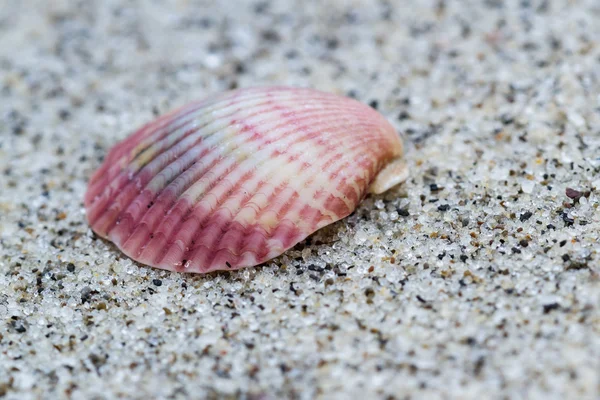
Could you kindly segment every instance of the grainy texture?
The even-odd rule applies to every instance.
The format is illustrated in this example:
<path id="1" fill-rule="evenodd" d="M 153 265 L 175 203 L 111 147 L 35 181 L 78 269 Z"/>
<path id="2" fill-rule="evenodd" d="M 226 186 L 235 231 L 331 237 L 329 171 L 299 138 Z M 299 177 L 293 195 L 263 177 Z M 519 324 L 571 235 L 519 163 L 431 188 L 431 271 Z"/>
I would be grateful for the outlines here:
<path id="1" fill-rule="evenodd" d="M 398 163 L 402 166 L 402 142 L 397 132 L 383 116 L 368 106 L 349 98 L 305 88 L 270 86 L 241 89 L 209 95 L 206 99 L 193 102 L 144 125 L 111 149 L 102 164 L 90 179 L 84 202 L 87 218 L 94 232 L 112 242 L 131 258 L 147 265 L 173 271 L 201 273 L 255 266 L 278 256 L 319 229 L 349 215 L 364 197 L 378 173 L 385 167 L 385 172 Z M 392 171 L 389 175 L 402 181 L 406 178 L 401 167 L 399 172 Z"/>
<path id="2" fill-rule="evenodd" d="M 12 399 L 45 398 L 189 397 L 304 398 L 428 398 L 597 399 L 600 394 L 600 257 L 598 253 L 600 169 L 599 58 L 600 12 L 597 0 L 342 2 L 124 2 L 113 0 L 79 2 L 4 1 L 0 13 L 0 394 Z M 404 135 L 411 178 L 400 190 L 366 199 L 351 217 L 332 225 L 264 267 L 201 277 L 165 272 L 135 265 L 115 248 L 92 235 L 85 220 L 82 201 L 87 181 L 111 146 L 141 124 L 177 106 L 229 88 L 271 83 L 306 86 L 353 96 L 383 112 Z M 566 194 L 567 187 L 583 194 L 576 199 Z"/>

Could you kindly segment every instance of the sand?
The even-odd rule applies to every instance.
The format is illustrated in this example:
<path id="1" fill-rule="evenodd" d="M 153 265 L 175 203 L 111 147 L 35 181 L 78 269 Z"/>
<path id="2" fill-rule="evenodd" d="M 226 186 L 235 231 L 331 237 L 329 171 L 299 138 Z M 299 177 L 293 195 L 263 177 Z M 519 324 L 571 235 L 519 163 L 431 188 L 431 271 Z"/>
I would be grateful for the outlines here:
<path id="1" fill-rule="evenodd" d="M 290 398 L 355 399 L 596 399 L 600 397 L 600 194 L 600 6 L 596 0 L 442 1 L 289 1 L 257 2 L 161 1 L 33 1 L 5 1 L 0 10 L 0 392 L 6 399 L 223 398 L 268 399 Z M 348 95 L 376 108 L 392 122 L 405 141 L 411 176 L 405 184 L 386 194 L 368 197 L 354 213 L 261 267 L 204 276 L 171 273 L 135 264 L 107 242 L 94 237 L 86 222 L 82 201 L 88 179 L 110 147 L 152 118 L 184 103 L 232 88 L 271 84 L 298 85 Z"/>

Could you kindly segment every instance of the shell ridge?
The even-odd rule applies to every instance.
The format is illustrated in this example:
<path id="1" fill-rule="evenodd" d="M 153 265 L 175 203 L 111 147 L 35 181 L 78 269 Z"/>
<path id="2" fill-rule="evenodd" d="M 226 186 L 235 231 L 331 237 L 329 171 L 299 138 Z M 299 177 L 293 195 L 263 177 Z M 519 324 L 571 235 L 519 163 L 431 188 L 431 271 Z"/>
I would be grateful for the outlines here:
<path id="1" fill-rule="evenodd" d="M 144 171 L 144 167 L 154 161 L 154 158 L 148 160 L 146 164 L 138 167 L 136 171 L 130 172 L 132 175 L 128 181 L 123 184 L 118 183 L 115 185 L 114 181 L 118 181 L 120 176 L 121 176 L 125 169 L 123 169 L 117 174 L 112 178 L 114 179 L 107 178 L 106 181 L 110 181 L 110 183 L 106 182 L 103 182 L 105 186 L 105 190 L 111 188 L 116 191 L 120 191 L 129 185 L 135 184 L 136 180 L 139 176 Z M 162 153 L 156 152 L 156 156 L 164 155 Z M 135 157 L 129 162 L 135 162 L 136 158 Z M 94 204 L 94 202 L 91 203 Z"/>
<path id="2" fill-rule="evenodd" d="M 206 155 L 214 149 L 212 147 L 211 138 L 217 139 L 219 135 L 223 133 L 223 129 L 211 132 L 204 134 L 199 134 L 195 137 L 188 137 L 192 143 L 187 143 L 178 150 L 173 148 L 166 150 L 165 154 L 173 149 L 173 153 L 168 154 L 167 160 L 158 167 L 162 169 L 155 171 L 153 179 L 146 183 L 145 189 L 154 186 L 159 191 L 167 189 L 171 182 L 184 172 L 195 163 L 195 158 Z M 168 171 L 175 171 L 178 169 L 172 169 L 179 163 L 183 163 L 187 166 L 178 174 L 169 174 Z M 167 178 L 162 185 L 156 185 L 159 177 Z"/>
<path id="3" fill-rule="evenodd" d="M 185 223 L 191 212 L 200 204 L 203 204 L 199 201 L 194 201 L 181 196 L 179 196 L 172 204 L 171 208 L 165 213 L 165 217 L 163 219 L 155 221 L 155 224 L 160 223 L 164 224 L 164 220 L 171 218 L 171 213 L 181 202 L 185 202 L 185 209 L 183 210 L 181 215 L 177 215 L 179 221 L 174 222 L 173 226 L 168 230 L 167 234 L 170 235 L 170 231 Z M 213 178 L 215 174 L 212 170 L 216 165 L 221 165 L 221 168 L 225 168 L 224 174 L 233 168 L 231 164 L 223 166 L 222 159 L 216 157 L 213 161 L 212 165 L 202 171 L 201 177 L 193 182 L 193 186 L 202 181 L 208 190 L 203 190 L 201 194 L 203 200 L 208 197 L 215 197 L 214 193 L 210 193 L 210 189 L 217 183 L 217 180 Z"/>
<path id="4" fill-rule="evenodd" d="M 255 196 L 247 194 L 240 203 L 234 213 L 232 211 L 232 215 L 228 223 L 224 228 L 224 230 L 228 229 L 231 225 L 236 223 L 240 225 L 244 229 L 242 222 L 237 219 L 240 214 L 244 209 L 250 202 Z M 255 193 L 260 188 L 265 186 L 267 180 L 255 180 L 255 187 L 251 189 Z M 215 244 L 216 249 L 220 245 L 222 240 L 225 235 L 225 230 L 224 233 Z M 253 172 L 246 173 L 253 175 Z M 275 171 L 272 171 L 271 175 L 275 173 Z M 222 206 L 225 207 L 225 205 Z"/>
<path id="5" fill-rule="evenodd" d="M 271 179 L 273 175 L 277 173 L 277 166 L 274 166 L 273 169 L 270 174 L 264 177 L 264 179 Z M 309 179 L 313 179 L 313 174 L 306 174 L 305 177 Z M 296 149 L 297 153 L 301 154 L 304 149 L 305 148 L 300 148 L 302 149 Z M 281 162 L 281 164 L 285 163 L 286 161 L 284 158 Z M 307 181 L 307 179 L 304 179 L 302 185 Z M 296 145 L 300 142 L 295 142 L 297 143 L 292 143 Z M 310 133 L 306 136 L 312 136 Z M 343 138 L 339 140 L 344 140 Z M 257 191 L 257 193 L 261 193 L 259 192 Z M 300 186 L 302 186 L 301 185 L 297 185 Z M 359 146 L 354 146 L 357 147 Z"/>
<path id="6" fill-rule="evenodd" d="M 325 186 L 321 183 L 313 184 L 315 180 L 315 174 L 307 172 L 302 175 L 302 180 L 296 181 L 292 188 L 297 192 L 303 189 L 310 190 L 303 198 L 304 203 L 309 206 L 316 209 L 322 208 L 320 204 L 315 201 L 314 194 Z M 324 210 L 325 213 L 330 214 L 330 211 Z M 329 158 L 333 158 L 336 156 L 334 155 Z M 330 190 L 327 187 L 326 190 Z M 333 215 L 330 216 L 333 217 Z"/>
<path id="7" fill-rule="evenodd" d="M 210 190 L 204 190 L 201 194 L 200 192 L 200 197 L 197 197 L 190 203 L 195 204 L 201 200 L 202 196 L 206 194 Z M 256 169 L 261 166 L 268 160 L 268 157 L 265 157 L 261 162 L 254 165 L 255 170 Z M 184 221 L 185 219 L 191 210 L 188 210 L 188 212 L 183 218 Z M 284 122 L 280 124 L 281 126 L 288 125 Z M 311 116 L 307 116 L 308 119 Z M 192 208 L 193 210 L 193 205 Z"/>
<path id="8" fill-rule="evenodd" d="M 215 130 L 212 130 L 207 133 L 199 135 L 207 139 L 217 133 L 221 132 L 221 131 L 228 126 L 217 126 Z M 252 110 L 258 110 L 254 113 L 246 116 L 246 118 L 258 115 L 265 114 L 259 108 L 265 104 L 259 104 L 254 107 L 253 106 Z M 195 129 L 191 134 L 195 134 L 200 132 L 211 124 L 209 123 Z M 181 142 L 179 141 L 172 144 L 172 146 L 162 149 L 160 149 L 163 153 L 168 151 L 175 146 Z M 232 114 L 228 114 L 227 117 L 233 115 L 240 110 L 234 110 Z M 220 119 L 216 121 L 222 122 L 226 122 L 224 120 Z M 147 164 L 153 161 L 153 159 L 149 159 Z M 139 167 L 141 169 L 146 165 L 143 165 Z M 130 161 L 133 162 L 135 161 L 135 158 Z M 187 137 L 183 137 L 180 139 L 184 139 Z"/>
<path id="9" fill-rule="evenodd" d="M 319 154 L 316 158 L 324 161 L 322 163 L 318 168 L 313 163 L 304 174 L 313 177 L 319 177 L 318 170 L 324 172 L 328 172 L 335 168 L 339 169 L 340 165 L 346 160 L 356 156 L 356 155 L 362 151 L 371 152 L 368 148 L 366 150 L 360 149 L 371 140 L 368 138 L 361 138 L 343 152 L 330 153 L 333 155 L 325 159 L 321 158 L 326 156 Z M 343 194 L 331 183 L 326 189 L 327 191 L 343 199 Z M 325 179 L 324 178 L 316 180 L 318 182 L 311 190 L 311 195 L 325 185 Z M 306 201 L 312 206 L 320 207 L 312 201 Z M 343 138 L 338 141 L 332 143 L 336 145 L 347 138 Z M 348 204 L 349 208 L 352 205 Z"/>
<path id="10" fill-rule="evenodd" d="M 293 221 L 283 219 L 277 227 L 269 236 L 266 241 L 269 250 L 263 257 L 264 260 L 269 259 L 282 253 L 286 250 L 292 247 L 308 235 L 298 229 Z"/>
<path id="11" fill-rule="evenodd" d="M 218 227 L 218 235 L 214 237 L 209 245 L 200 242 L 200 247 L 204 247 L 206 248 L 204 261 L 206 269 L 209 269 L 218 253 L 220 250 L 219 245 L 226 234 L 227 230 L 230 226 L 233 219 L 233 215 L 228 209 L 229 213 L 229 217 L 224 224 Z M 198 251 L 198 246 L 195 250 Z M 227 210 L 224 207 L 223 210 Z"/>
<path id="12" fill-rule="evenodd" d="M 158 127 L 158 129 L 165 128 L 170 128 L 170 124 L 180 121 L 182 117 L 197 112 L 200 107 L 202 106 L 203 102 L 198 102 L 193 105 L 192 110 L 182 110 L 187 112 L 182 115 L 176 115 L 183 111 L 180 109 L 173 112 L 174 115 L 168 115 L 164 116 L 172 118 L 162 126 Z M 208 114 L 213 110 L 220 107 L 222 103 L 231 102 L 231 96 L 222 96 L 222 98 L 217 100 L 210 107 L 205 107 L 208 111 L 198 115 L 193 115 L 191 120 L 184 122 L 189 122 L 199 118 Z M 261 96 L 259 91 L 259 95 L 255 96 L 242 97 L 242 92 L 235 99 L 242 99 L 245 101 L 258 99 L 270 96 Z M 240 111 L 244 104 L 236 103 L 236 106 L 230 109 L 231 113 L 226 115 L 230 115 Z M 259 107 L 265 104 L 263 102 L 258 104 L 253 104 L 254 107 Z M 294 101 L 289 96 L 285 96 L 287 101 Z M 253 90 L 241 91 L 247 93 L 251 93 L 255 91 Z M 152 138 L 151 142 L 155 142 L 157 140 Z M 169 134 L 169 131 L 166 131 L 165 136 Z M 225 116 L 219 116 L 219 119 L 223 118 Z M 335 99 L 331 99 L 335 102 Z M 153 124 L 151 123 L 147 125 Z"/>
<path id="13" fill-rule="evenodd" d="M 194 150 L 195 145 L 203 141 L 206 141 L 208 145 L 212 144 L 209 139 L 214 136 L 220 134 L 218 133 L 223 133 L 224 129 L 219 129 L 218 128 L 212 131 L 207 134 L 202 134 L 202 133 L 197 136 L 197 141 L 194 145 L 181 149 L 184 155 Z M 181 152 L 177 155 L 173 155 L 173 154 L 163 157 L 171 160 L 170 164 L 168 161 L 162 164 L 167 167 L 178 161 L 182 155 Z M 123 193 L 125 193 L 128 186 L 137 184 L 136 180 L 131 180 L 119 189 Z M 145 172 L 152 172 L 152 168 L 147 165 L 138 171 L 137 177 Z M 130 200 L 122 206 L 126 209 L 127 205 L 134 199 L 130 199 Z M 147 186 L 151 181 L 144 183 L 144 188 L 147 188 Z M 159 153 L 159 157 L 165 155 L 164 151 L 161 153 Z M 155 176 L 161 173 L 164 169 L 163 167 Z M 118 196 L 116 200 L 121 200 L 123 197 Z M 139 189 L 138 196 L 142 191 L 144 189 Z M 233 136 L 231 139 L 232 140 L 236 139 Z"/>
<path id="14" fill-rule="evenodd" d="M 353 191 L 356 201 L 353 207 L 355 207 L 366 192 L 366 190 L 360 188 L 369 182 L 373 179 L 375 175 L 370 170 L 365 171 L 360 175 L 355 176 L 353 181 L 349 182 L 348 179 L 335 181 L 338 183 L 338 187 L 343 184 L 351 187 Z M 356 156 L 357 158 L 354 163 L 356 165 L 362 165 L 362 160 L 367 158 L 367 156 L 359 153 Z M 348 159 L 344 165 L 348 167 L 351 163 Z M 370 157 L 373 153 L 369 152 Z M 360 185 L 360 182 L 363 182 L 363 185 Z"/>
<path id="15" fill-rule="evenodd" d="M 144 126 L 133 134 L 129 139 L 134 138 L 138 136 L 144 140 L 136 146 L 130 145 L 123 149 L 118 146 L 114 148 L 120 150 L 113 155 L 115 158 L 108 166 L 113 175 L 118 175 L 121 170 L 120 165 L 121 161 L 126 163 L 134 159 L 158 141 L 169 135 L 173 130 L 173 125 L 179 123 L 183 117 L 194 113 L 198 108 L 189 106 L 190 110 L 183 106 L 184 110 L 178 109 L 175 110 L 165 116 L 164 124 L 157 127 L 150 133 L 144 131 Z M 189 123 L 192 119 L 183 122 L 177 129 L 182 125 Z M 177 114 L 184 112 L 183 116 Z M 128 139 L 124 139 L 123 144 L 127 141 Z M 131 154 L 135 149 L 135 154 Z M 157 139 L 155 135 L 159 136 Z"/>
<path id="16" fill-rule="evenodd" d="M 231 96 L 231 92 L 228 92 L 214 96 L 205 101 L 198 101 L 174 110 L 164 116 L 166 123 L 148 136 L 144 137 L 148 146 L 157 141 L 157 139 L 151 135 L 157 134 L 158 129 L 165 128 L 164 135 L 158 139 L 159 140 L 170 133 L 171 129 L 169 125 L 181 120 L 184 117 L 191 115 L 192 120 L 209 115 L 214 111 L 222 107 L 224 103 L 228 103 L 229 110 L 232 105 L 239 103 L 240 98 L 245 101 L 263 98 L 267 97 L 259 93 L 248 92 L 244 93 L 239 93 L 239 97 Z M 203 112 L 199 115 L 193 115 L 201 108 Z M 241 108 L 241 103 L 236 105 Z M 232 101 L 235 99 L 239 102 Z M 235 109 L 232 113 L 236 112 Z M 248 95 L 244 97 L 243 95 Z"/>
<path id="17" fill-rule="evenodd" d="M 193 175 L 185 185 L 183 185 L 182 192 L 204 178 L 212 169 L 223 160 L 218 157 L 213 157 L 210 164 L 201 164 L 197 173 L 197 175 Z M 156 225 L 166 218 L 182 200 L 181 192 L 180 194 L 175 193 L 170 203 L 166 208 L 164 212 L 164 218 L 155 220 L 150 229 L 154 229 Z M 150 209 L 140 218 L 143 220 L 155 210 Z M 169 186 L 154 197 L 156 201 L 160 195 L 164 193 Z M 217 151 L 212 150 L 205 154 L 213 154 Z M 179 179 L 183 174 L 175 178 L 175 179 Z M 189 168 L 188 170 L 183 173 L 189 172 Z M 189 205 L 193 207 L 193 204 Z"/>
<path id="18" fill-rule="evenodd" d="M 206 164 L 205 159 L 193 162 L 188 169 L 174 179 L 181 178 L 195 167 L 199 170 L 196 172 L 198 175 L 195 179 L 193 174 L 188 183 L 184 182 L 183 188 L 193 184 L 198 179 L 205 175 L 219 160 L 216 156 L 210 164 Z M 166 189 L 156 193 L 152 199 L 152 206 L 142 215 L 140 217 L 139 221 L 146 221 L 148 216 L 158 211 L 152 208 L 161 203 L 159 201 L 161 197 L 166 197 L 169 192 L 167 189 L 170 185 L 165 188 Z M 165 216 L 169 215 L 177 205 L 180 199 L 177 193 L 173 193 L 172 198 L 169 202 L 168 206 L 165 207 L 163 214 Z M 161 220 L 157 219 L 150 225 L 150 229 L 154 229 L 156 224 Z M 136 232 L 132 232 L 133 235 Z"/>
<path id="19" fill-rule="evenodd" d="M 230 190 L 223 193 L 218 197 L 210 191 L 218 184 L 226 179 L 226 177 L 233 168 L 231 168 L 225 175 L 219 176 L 211 182 L 208 190 L 201 193 L 202 198 L 212 196 L 216 198 L 216 205 L 210 205 L 210 212 L 202 218 L 195 232 L 191 237 L 197 237 L 199 231 L 210 217 L 213 212 L 218 209 L 219 205 L 225 200 Z M 183 224 L 190 214 L 191 215 L 201 201 L 196 201 L 191 203 L 191 206 L 186 211 L 166 234 L 167 238 L 167 242 L 159 253 L 159 257 L 155 258 L 153 261 L 160 264 L 168 251 L 168 247 L 170 247 L 169 240 L 173 238 L 173 233 L 177 228 Z"/>
<path id="20" fill-rule="evenodd" d="M 155 193 L 149 186 L 150 184 L 155 183 L 157 179 L 161 178 L 160 174 L 165 170 L 163 169 L 157 174 L 152 174 L 152 170 L 150 169 L 145 171 L 148 176 L 147 182 L 144 182 L 145 179 L 141 178 L 139 174 L 136 178 L 129 181 L 119 188 L 115 189 L 108 187 L 104 190 L 116 191 L 120 192 L 113 201 L 121 204 L 120 213 L 127 213 L 130 207 L 135 205 L 140 199 L 144 192 Z M 93 225 L 97 220 L 94 216 L 94 214 L 105 212 L 98 206 L 93 209 L 94 213 L 90 215 L 90 221 Z M 174 163 L 168 163 L 166 167 L 171 167 Z M 113 222 L 108 229 L 112 229 L 114 225 L 114 220 Z M 152 202 L 156 197 L 156 194 L 151 199 Z M 172 161 L 175 162 L 176 158 Z M 169 156 L 165 156 L 166 159 Z M 135 189 L 133 191 L 129 189 Z"/>
<path id="21" fill-rule="evenodd" d="M 244 254 L 251 254 L 256 262 L 261 263 L 266 261 L 266 257 L 269 253 L 261 256 L 251 250 L 244 250 L 236 251 L 230 247 L 221 247 L 217 245 L 207 245 L 200 242 L 195 249 L 203 252 L 211 258 L 204 259 L 204 268 L 207 272 L 215 269 L 214 267 L 216 264 L 215 260 L 219 258 L 223 252 L 228 253 L 228 262 L 234 267 L 231 269 L 238 269 L 246 265 L 237 265 Z M 280 225 L 295 233 L 279 238 L 274 238 L 274 234 L 277 233 L 277 229 L 273 229 L 270 236 L 265 236 L 265 242 L 270 242 L 277 245 L 281 249 L 289 249 L 309 235 L 297 229 L 294 222 L 288 219 L 283 219 Z M 222 231 L 221 238 L 227 234 L 227 228 L 221 228 Z M 189 257 L 184 256 L 184 260 L 189 260 Z M 304 237 L 298 239 L 299 234 Z M 244 231 L 250 230 L 242 227 Z M 275 250 L 276 253 L 281 250 Z M 284 239 L 288 237 L 287 241 Z"/>
<path id="22" fill-rule="evenodd" d="M 104 176 L 108 170 L 113 168 L 116 163 L 121 160 L 112 160 L 116 155 L 126 153 L 128 149 L 134 148 L 133 143 L 141 137 L 143 137 L 152 127 L 154 130 L 150 135 L 172 123 L 172 115 L 180 111 L 181 110 L 177 109 L 160 117 L 156 120 L 147 123 L 137 130 L 130 136 L 122 140 L 114 147 L 110 150 L 105 159 L 109 163 L 104 163 L 94 174 L 90 179 L 89 185 L 96 183 L 96 179 Z M 195 104 L 194 103 L 181 107 L 186 109 L 195 107 Z"/>
<path id="23" fill-rule="evenodd" d="M 272 169 L 268 175 L 265 175 L 263 179 L 272 179 L 273 175 L 277 174 L 277 168 L 278 166 L 286 163 L 288 161 L 282 156 L 278 156 L 277 158 L 279 162 L 279 163 L 272 166 Z M 303 140 L 299 140 L 289 145 L 291 146 L 300 144 L 304 146 L 299 149 L 295 149 L 297 153 L 302 154 L 302 153 L 308 146 L 308 144 L 305 144 Z M 312 134 L 310 132 L 305 136 L 308 137 L 312 137 Z"/>
<path id="24" fill-rule="evenodd" d="M 335 187 L 335 190 L 338 197 L 349 198 L 340 188 L 341 185 L 345 185 L 351 187 L 356 198 L 360 198 L 361 192 L 360 188 L 357 184 L 361 177 L 359 176 L 351 176 L 350 178 L 346 176 L 342 176 L 332 182 L 331 187 Z M 356 149 L 352 153 L 348 152 L 348 154 L 339 154 L 339 158 L 334 167 L 338 174 L 352 164 L 349 159 L 351 157 L 355 157 L 360 156 L 360 149 Z M 354 207 L 354 200 L 349 200 L 353 202 L 351 203 L 346 202 L 349 207 Z M 330 168 L 324 169 L 325 172 L 329 172 Z"/>
<path id="25" fill-rule="evenodd" d="M 224 195 L 220 196 L 216 204 L 212 210 L 218 210 L 226 199 L 229 192 Z M 201 221 L 196 230 L 191 237 L 197 237 L 200 231 L 204 228 L 203 226 L 206 222 L 206 220 Z M 197 204 L 201 198 L 207 195 L 211 194 L 212 188 L 208 188 L 210 189 L 201 192 L 199 196 L 202 196 L 191 204 Z M 245 181 L 243 178 L 246 174 L 242 178 L 235 182 L 235 187 L 229 190 L 231 191 L 239 188 Z M 181 224 L 185 221 L 188 215 L 194 211 L 194 206 L 192 206 L 187 212 L 185 216 L 181 220 Z M 231 169 L 224 178 L 228 176 L 232 171 Z M 213 187 L 218 183 L 217 181 Z M 259 164 L 257 167 L 261 165 Z"/>
<path id="26" fill-rule="evenodd" d="M 298 197 L 298 193 L 294 192 L 286 201 L 283 205 L 283 210 L 284 208 L 286 212 L 290 208 L 294 200 Z M 244 207 L 240 207 L 237 211 L 232 217 L 227 224 L 223 229 L 226 230 L 235 222 L 235 218 L 239 213 L 239 211 Z M 225 235 L 225 231 L 224 231 L 220 238 L 216 241 L 214 247 L 215 251 L 219 251 L 222 240 Z M 212 259 L 209 258 L 206 263 L 210 266 L 212 263 L 216 254 L 214 254 Z M 271 230 L 274 231 L 275 229 Z"/>
<path id="27" fill-rule="evenodd" d="M 139 151 L 132 158 L 130 152 L 123 152 L 123 156 L 118 160 L 117 160 L 111 165 L 113 169 L 119 169 L 118 162 L 125 160 L 126 163 L 128 158 L 130 163 L 134 161 L 146 150 L 156 144 L 156 139 L 148 138 L 149 144 L 144 149 Z M 185 121 L 176 128 L 174 129 L 180 129 L 185 126 L 187 126 L 191 123 L 210 114 L 211 109 L 198 115 L 193 114 L 198 110 L 196 109 L 190 111 L 187 115 L 191 115 L 190 119 Z M 165 127 L 165 134 L 157 140 L 160 140 L 161 140 L 173 133 L 171 125 L 181 120 L 181 116 L 174 112 L 172 118 Z M 244 105 L 243 103 L 227 109 L 231 112 L 216 119 L 220 122 L 227 117 L 240 112 Z M 260 114 L 261 112 L 260 108 L 266 104 L 264 103 L 253 104 L 253 109 L 258 110 L 255 114 Z M 152 161 L 150 158 L 147 163 L 139 166 L 135 172 L 139 171 L 148 163 Z M 164 152 L 169 149 L 158 149 Z M 200 126 L 196 131 L 200 130 L 204 126 Z M 224 99 L 220 104 L 228 100 Z M 205 126 L 210 124 L 209 122 Z M 177 143 L 173 143 L 175 146 Z"/>
<path id="28" fill-rule="evenodd" d="M 206 224 L 209 220 L 211 216 L 219 210 L 219 206 L 225 201 L 230 193 L 235 193 L 236 190 L 243 184 L 243 180 L 239 179 L 237 182 L 233 183 L 231 187 L 228 191 L 223 193 L 217 200 L 216 205 L 211 207 L 211 212 L 204 217 L 202 221 L 199 223 L 198 227 L 190 237 L 191 238 L 198 237 L 202 231 L 206 228 Z M 161 251 L 161 257 L 154 261 L 158 263 L 162 262 L 166 254 L 168 253 L 169 241 L 167 241 L 167 245 L 165 247 L 166 251 Z M 193 213 L 193 207 L 190 208 L 192 209 L 187 211 L 186 218 L 190 213 L 190 211 Z M 184 221 L 185 217 L 181 217 L 180 221 Z M 171 232 L 170 239 L 173 239 L 173 234 Z M 219 182 L 225 179 L 224 177 L 219 180 Z M 175 228 L 171 231 L 175 233 Z M 227 211 L 231 214 L 230 210 L 225 210 Z M 190 259 L 192 257 L 187 257 L 185 258 Z M 194 249 L 190 249 L 191 252 Z"/>
<path id="29" fill-rule="evenodd" d="M 254 219 L 256 221 L 253 225 L 260 227 L 258 222 L 264 213 L 268 208 L 269 204 L 271 204 L 273 198 L 277 198 L 285 189 L 287 185 L 287 182 L 283 182 L 275 187 L 273 191 L 270 195 L 267 195 L 267 199 L 265 207 L 260 208 L 257 214 Z M 251 235 L 247 235 L 244 239 L 241 246 L 242 250 L 248 250 L 247 247 L 251 239 Z M 264 234 L 262 238 L 264 240 Z"/>
<path id="30" fill-rule="evenodd" d="M 343 151 L 331 152 L 332 156 L 327 158 L 318 158 L 324 162 L 322 162 L 321 171 L 325 172 L 326 171 L 330 173 L 340 171 L 343 164 L 357 154 L 362 154 L 367 153 L 372 154 L 373 152 L 370 147 L 364 145 L 371 143 L 372 139 L 369 137 L 364 138 L 356 139 L 353 144 Z M 326 179 L 322 177 L 321 181 L 325 181 Z M 317 157 L 323 157 L 326 155 L 320 155 Z M 333 144 L 335 145 L 340 144 L 335 142 Z M 316 172 L 313 168 L 312 173 Z M 346 140 L 348 138 L 344 138 L 342 141 Z M 363 149 L 360 147 L 366 147 Z"/>
<path id="31" fill-rule="evenodd" d="M 371 154 L 373 150 L 369 147 L 363 150 L 364 144 L 372 141 L 371 137 L 366 137 L 355 143 L 343 153 L 338 153 L 323 163 L 323 172 L 338 171 L 345 165 L 349 165 L 349 160 L 357 156 L 368 158 L 364 153 L 365 152 Z M 325 191 L 344 201 L 346 205 L 349 209 L 353 209 L 358 202 L 347 200 L 345 195 L 333 184 L 337 183 L 341 183 L 341 180 L 335 180 L 329 187 L 325 188 Z M 306 203 L 318 209 L 324 208 L 314 200 Z M 337 215 L 327 210 L 325 210 L 330 218 L 334 220 L 340 219 Z M 365 191 L 357 191 L 356 195 L 357 199 L 361 198 Z M 315 186 L 311 193 L 312 194 L 316 193 L 320 188 Z M 355 176 L 352 180 L 358 180 L 359 176 Z M 340 154 L 344 155 L 340 158 L 335 158 Z M 327 169 L 324 167 L 328 165 Z M 331 161 L 331 164 L 327 164 Z"/>
<path id="32" fill-rule="evenodd" d="M 178 126 L 169 134 L 159 140 L 155 141 L 143 151 L 138 152 L 129 160 L 130 164 L 136 162 L 148 152 L 152 152 L 152 158 L 149 158 L 142 163 L 138 163 L 137 168 L 133 173 L 138 173 L 145 167 L 153 162 L 157 157 L 170 151 L 191 136 L 198 135 L 195 139 L 208 138 L 220 132 L 227 127 L 226 123 L 224 119 L 219 119 L 208 122 L 204 122 L 188 130 L 185 129 L 192 126 L 201 119 L 205 115 L 194 115 L 191 119 Z M 208 130 L 204 129 L 211 125 L 216 125 L 216 127 L 212 127 Z M 166 146 L 162 146 L 171 140 L 174 140 Z M 175 140 L 168 136 L 176 136 Z M 231 113 L 233 114 L 238 111 L 235 110 Z"/>
<path id="33" fill-rule="evenodd" d="M 318 131 L 315 127 L 315 132 L 312 132 L 314 135 L 315 133 L 318 134 L 319 132 L 319 130 L 324 129 L 332 129 L 331 126 L 323 124 L 326 126 L 323 128 L 319 127 L 320 128 Z M 309 132 L 303 136 L 307 137 L 312 137 L 311 132 Z M 110 228 L 106 228 L 109 230 L 114 226 L 114 221 L 116 221 L 116 218 L 115 218 Z M 202 139 L 202 136 L 200 136 L 200 139 Z M 291 143 L 292 146 L 295 143 Z M 343 138 L 342 138 L 339 140 L 343 140 Z M 332 113 L 335 114 L 335 113 L 336 112 Z M 198 201 L 198 200 L 199 199 L 195 200 Z M 175 163 L 175 160 L 174 161 Z"/>

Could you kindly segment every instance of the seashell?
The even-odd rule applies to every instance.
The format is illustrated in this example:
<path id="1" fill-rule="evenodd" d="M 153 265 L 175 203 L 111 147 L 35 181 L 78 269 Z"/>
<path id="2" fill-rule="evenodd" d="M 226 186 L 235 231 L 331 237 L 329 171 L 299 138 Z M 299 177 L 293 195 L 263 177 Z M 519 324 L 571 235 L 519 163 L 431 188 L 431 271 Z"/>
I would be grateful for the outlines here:
<path id="1" fill-rule="evenodd" d="M 111 241 L 129 257 L 144 264 L 168 270 L 203 273 L 257 265 L 279 255 L 320 228 L 349 215 L 368 191 L 380 193 L 406 179 L 407 169 L 401 158 L 403 149 L 402 142 L 393 127 L 374 109 L 351 99 L 308 89 L 276 87 L 231 91 L 182 107 L 146 125 L 112 148 L 101 166 L 92 177 L 84 201 L 88 220 L 94 232 Z"/>

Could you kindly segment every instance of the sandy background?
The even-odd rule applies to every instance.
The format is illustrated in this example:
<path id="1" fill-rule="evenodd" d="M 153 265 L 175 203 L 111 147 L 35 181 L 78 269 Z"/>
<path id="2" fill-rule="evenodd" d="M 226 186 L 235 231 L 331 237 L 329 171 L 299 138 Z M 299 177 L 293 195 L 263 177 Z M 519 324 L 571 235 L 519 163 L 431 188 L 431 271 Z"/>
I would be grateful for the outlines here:
<path id="1" fill-rule="evenodd" d="M 0 12 L 0 395 L 10 399 L 204 398 L 274 399 L 278 398 L 491 399 L 596 399 L 600 397 L 600 212 L 600 4 L 596 0 L 374 1 L 231 1 L 2 1 Z M 266 84 L 300 85 L 352 96 L 379 109 L 398 129 L 406 143 L 411 178 L 405 185 L 385 195 L 367 198 L 352 216 L 335 224 L 262 267 L 208 276 L 180 275 L 139 266 L 93 235 L 86 223 L 82 202 L 87 180 L 111 146 L 156 115 L 195 99 L 231 88 Z"/>

